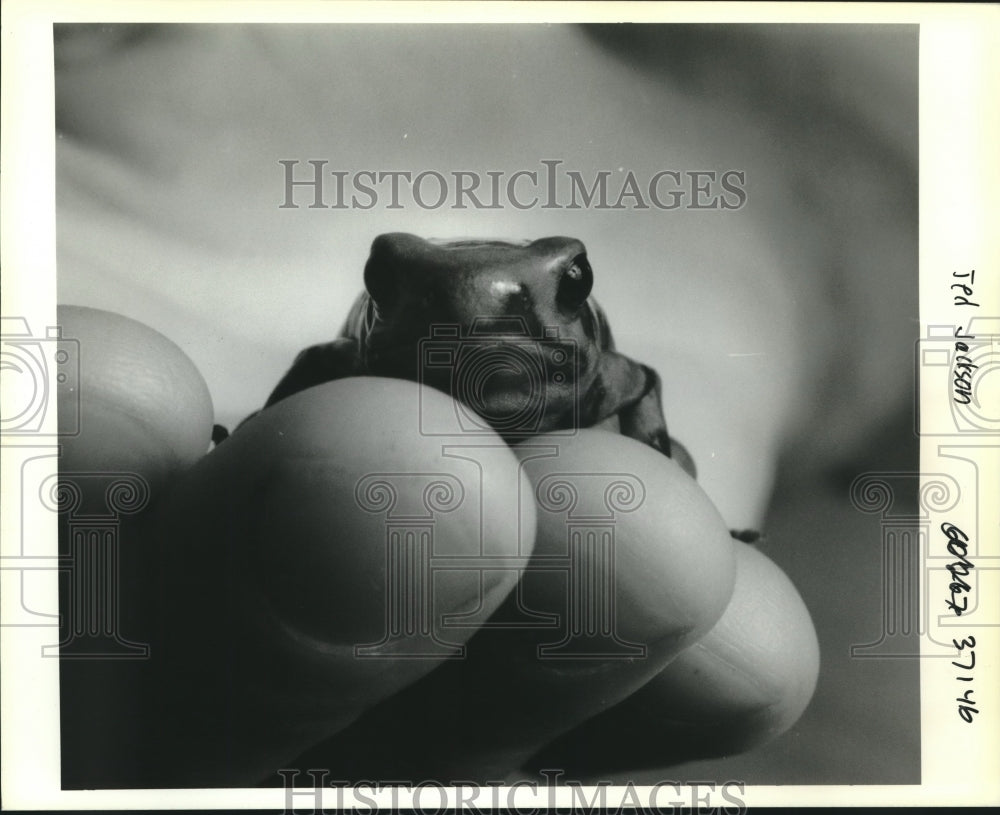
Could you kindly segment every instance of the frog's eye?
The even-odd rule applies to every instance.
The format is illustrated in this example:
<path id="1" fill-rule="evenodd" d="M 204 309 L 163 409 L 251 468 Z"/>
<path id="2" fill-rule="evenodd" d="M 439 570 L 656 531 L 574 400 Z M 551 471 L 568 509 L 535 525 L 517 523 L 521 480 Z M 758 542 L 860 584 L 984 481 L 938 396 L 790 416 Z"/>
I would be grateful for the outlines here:
<path id="1" fill-rule="evenodd" d="M 579 308 L 587 300 L 593 285 L 593 272 L 585 254 L 580 254 L 574 258 L 573 262 L 563 272 L 558 284 L 557 299 L 560 305 L 572 309 Z"/>

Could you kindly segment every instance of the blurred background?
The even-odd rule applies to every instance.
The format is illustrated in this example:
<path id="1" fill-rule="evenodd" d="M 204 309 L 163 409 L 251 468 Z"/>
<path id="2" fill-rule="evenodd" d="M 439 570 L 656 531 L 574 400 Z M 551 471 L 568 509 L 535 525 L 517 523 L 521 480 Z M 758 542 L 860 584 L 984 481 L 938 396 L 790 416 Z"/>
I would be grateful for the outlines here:
<path id="1" fill-rule="evenodd" d="M 818 629 L 823 662 L 816 697 L 799 724 L 772 744 L 746 755 L 673 767 L 639 766 L 608 778 L 649 784 L 663 778 L 739 779 L 751 784 L 900 784 L 920 781 L 919 667 L 916 659 L 851 656 L 851 646 L 877 642 L 885 626 L 881 519 L 853 507 L 849 485 L 863 472 L 917 472 L 912 354 L 917 336 L 917 26 L 856 25 L 517 25 L 56 25 L 58 301 L 108 309 L 145 322 L 175 341 L 199 366 L 214 397 L 216 420 L 231 426 L 260 405 L 301 347 L 334 338 L 357 292 L 371 240 L 382 231 L 407 231 L 427 237 L 535 238 L 562 233 L 584 240 L 595 272 L 595 295 L 606 310 L 621 350 L 661 372 L 668 425 L 698 461 L 700 481 L 731 526 L 765 526 L 765 551 L 797 585 Z M 542 160 L 557 160 L 588 178 L 607 170 L 615 194 L 628 171 L 645 180 L 660 171 L 742 171 L 747 202 L 739 209 L 472 209 L 310 208 L 311 192 L 296 192 L 297 208 L 285 208 L 285 161 L 297 161 L 297 177 L 306 177 L 309 160 L 326 160 L 328 171 L 543 172 Z M 897 494 L 899 511 L 916 502 L 915 490 Z M 656 733 L 636 733 L 636 739 L 655 750 Z"/>

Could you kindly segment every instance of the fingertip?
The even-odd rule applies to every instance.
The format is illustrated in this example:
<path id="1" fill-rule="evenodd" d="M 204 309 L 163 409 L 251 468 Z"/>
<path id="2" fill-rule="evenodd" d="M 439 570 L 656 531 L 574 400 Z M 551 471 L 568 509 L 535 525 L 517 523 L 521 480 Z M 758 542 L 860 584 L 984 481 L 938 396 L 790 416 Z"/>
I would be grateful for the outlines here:
<path id="1" fill-rule="evenodd" d="M 290 746 L 284 761 L 343 728 L 363 711 L 391 697 L 448 661 L 458 662 L 479 623 L 501 603 L 531 551 L 533 535 L 521 540 L 497 512 L 517 504 L 518 461 L 499 438 L 476 439 L 487 447 L 485 460 L 446 455 L 444 438 L 419 433 L 418 409 L 454 412 L 450 398 L 409 382 L 368 379 L 339 380 L 298 393 L 261 412 L 179 478 L 163 512 L 169 515 L 170 538 L 168 595 L 182 600 L 188 629 L 207 618 L 226 634 L 222 648 L 206 642 L 199 669 L 218 680 L 238 671 L 241 686 L 217 685 L 234 717 L 251 710 L 253 730 L 278 734 L 277 743 Z M 499 580 L 474 569 L 480 552 L 506 557 L 509 575 Z M 449 567 L 467 555 L 465 580 L 437 579 L 430 565 Z M 184 657 L 186 644 L 182 633 L 175 654 Z M 465 614 L 459 625 L 448 625 L 449 618 Z"/>
<path id="2" fill-rule="evenodd" d="M 739 752 L 772 740 L 795 724 L 806 709 L 816 687 L 821 662 L 817 637 L 806 607 L 791 582 L 771 560 L 750 545 L 736 548 L 737 578 L 731 602 L 717 624 L 695 645 L 685 651 L 644 689 L 638 702 L 648 704 L 650 714 L 663 720 L 666 729 L 693 726 L 704 729 L 702 739 L 711 754 L 724 755 Z"/>
<path id="3" fill-rule="evenodd" d="M 519 567 L 528 561 L 534 542 L 534 507 L 525 486 L 518 481 L 518 460 L 497 437 L 479 439 L 482 449 L 466 446 L 453 455 L 443 437 L 423 434 L 417 421 L 422 412 L 453 412 L 451 398 L 409 382 L 366 377 L 338 380 L 297 393 L 258 414 L 209 454 L 177 493 L 179 512 L 210 520 L 209 516 L 234 518 L 229 530 L 245 529 L 244 547 L 259 588 L 285 623 L 323 643 L 350 646 L 381 641 L 391 615 L 417 613 L 434 618 L 408 621 L 418 627 L 434 625 L 441 641 L 460 644 L 472 636 L 476 624 L 439 631 L 444 616 L 476 612 L 485 620 L 515 585 Z M 477 556 L 504 556 L 511 566 L 506 570 L 475 569 Z M 394 607 L 393 591 L 403 592 L 406 603 L 427 603 L 419 609 Z M 521 524 L 511 524 L 511 508 L 520 506 Z M 431 560 L 452 568 L 431 575 Z M 455 558 L 466 558 L 466 570 L 455 569 Z"/>
<path id="4" fill-rule="evenodd" d="M 532 759 L 532 766 L 558 766 L 583 777 L 603 777 L 602 773 L 668 766 L 682 762 L 737 754 L 767 743 L 791 728 L 807 708 L 819 674 L 819 648 L 809 614 L 790 581 L 772 562 L 753 547 L 736 546 L 737 576 L 731 601 L 714 627 L 695 645 L 685 650 L 631 697 L 552 743 Z M 615 744 L 613 752 L 597 746 Z"/>
<path id="5" fill-rule="evenodd" d="M 57 387 L 62 470 L 66 472 L 132 472 L 144 477 L 154 491 L 198 460 L 208 450 L 212 427 L 213 407 L 207 385 L 192 361 L 174 342 L 143 323 L 112 312 L 64 304 L 58 308 L 61 360 Z"/>
<path id="6" fill-rule="evenodd" d="M 570 437 L 542 436 L 517 449 L 533 482 L 539 510 L 538 554 L 546 558 L 570 556 L 571 569 L 575 552 L 588 555 L 577 565 L 600 570 L 604 558 L 613 570 L 614 624 L 625 639 L 657 645 L 657 654 L 667 659 L 705 634 L 722 615 L 732 596 L 736 572 L 734 548 L 724 523 L 708 497 L 678 463 L 639 441 L 600 430 L 584 430 Z M 568 612 L 569 600 L 562 585 L 553 583 L 547 605 L 555 612 Z M 555 455 L 530 457 L 545 444 L 551 444 Z"/>

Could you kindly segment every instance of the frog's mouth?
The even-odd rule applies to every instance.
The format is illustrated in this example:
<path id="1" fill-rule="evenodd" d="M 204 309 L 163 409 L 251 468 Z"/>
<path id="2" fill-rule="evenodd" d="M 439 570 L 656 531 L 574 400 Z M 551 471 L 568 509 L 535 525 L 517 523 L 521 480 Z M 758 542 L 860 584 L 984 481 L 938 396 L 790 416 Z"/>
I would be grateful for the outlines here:
<path id="1" fill-rule="evenodd" d="M 554 430 L 580 426 L 577 420 L 578 413 L 572 400 L 555 399 L 551 394 L 516 392 L 509 390 L 498 390 L 494 392 L 471 393 L 467 392 L 452 393 L 461 426 L 471 428 L 488 426 L 507 440 L 517 440 Z"/>
<path id="2" fill-rule="evenodd" d="M 528 435 L 573 425 L 580 401 L 586 394 L 591 379 L 581 367 L 575 344 L 566 342 L 475 338 L 448 341 L 436 340 L 421 341 L 416 348 L 411 344 L 368 348 L 367 368 L 372 374 L 409 379 L 445 392 L 468 408 L 502 435 Z"/>
<path id="3" fill-rule="evenodd" d="M 447 390 L 455 398 L 471 407 L 497 429 L 534 431 L 547 424 L 550 417 L 563 414 L 577 402 L 575 380 L 559 376 L 545 377 L 533 372 L 526 374 L 522 368 L 496 368 L 485 371 L 456 372 L 447 384 Z"/>

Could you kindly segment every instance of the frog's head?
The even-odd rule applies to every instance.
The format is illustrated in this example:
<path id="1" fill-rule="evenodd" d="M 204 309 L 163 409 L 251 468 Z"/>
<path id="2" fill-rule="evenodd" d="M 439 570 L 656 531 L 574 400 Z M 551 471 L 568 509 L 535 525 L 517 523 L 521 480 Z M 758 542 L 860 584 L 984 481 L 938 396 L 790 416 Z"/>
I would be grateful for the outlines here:
<path id="1" fill-rule="evenodd" d="M 520 243 L 479 240 L 439 242 L 401 233 L 381 235 L 373 243 L 364 278 L 369 300 L 361 340 L 367 368 L 373 374 L 405 377 L 428 383 L 471 404 L 502 432 L 503 417 L 539 416 L 534 432 L 561 426 L 594 380 L 606 331 L 590 295 L 594 277 L 581 241 L 560 236 Z"/>

